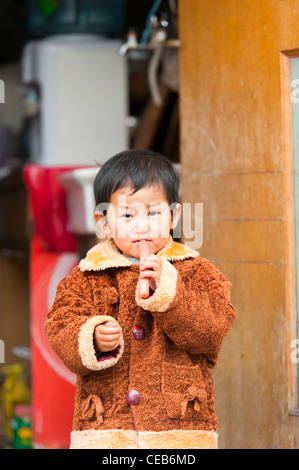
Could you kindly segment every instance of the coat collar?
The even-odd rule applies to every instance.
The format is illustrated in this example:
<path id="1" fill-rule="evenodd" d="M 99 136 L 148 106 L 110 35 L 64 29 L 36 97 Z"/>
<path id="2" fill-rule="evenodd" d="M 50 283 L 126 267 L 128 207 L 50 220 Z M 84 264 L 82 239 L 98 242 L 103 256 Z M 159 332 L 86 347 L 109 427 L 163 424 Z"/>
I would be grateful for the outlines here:
<path id="1" fill-rule="evenodd" d="M 131 266 L 133 263 L 127 257 L 120 253 L 112 238 L 108 238 L 105 242 L 99 243 L 89 250 L 85 258 L 80 261 L 79 265 L 80 271 L 95 271 L 104 270 L 108 268 L 127 267 Z M 177 261 L 191 258 L 195 258 L 199 256 L 199 253 L 186 245 L 174 241 L 170 235 L 165 247 L 157 253 L 157 255 L 165 258 L 169 261 Z"/>

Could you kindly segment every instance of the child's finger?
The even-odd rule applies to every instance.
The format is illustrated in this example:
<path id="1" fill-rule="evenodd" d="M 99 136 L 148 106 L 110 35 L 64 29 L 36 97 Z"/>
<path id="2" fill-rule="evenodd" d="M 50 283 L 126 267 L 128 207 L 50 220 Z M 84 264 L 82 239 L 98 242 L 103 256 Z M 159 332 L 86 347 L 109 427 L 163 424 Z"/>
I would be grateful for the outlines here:
<path id="1" fill-rule="evenodd" d="M 141 265 L 141 269 L 143 270 L 146 268 L 151 268 L 157 270 L 161 270 L 162 263 L 161 259 L 157 257 L 153 258 L 152 257 L 148 257 Z"/>
<path id="2" fill-rule="evenodd" d="M 95 331 L 97 335 L 102 335 L 107 336 L 112 335 L 117 336 L 119 337 L 121 329 L 119 325 L 114 327 L 108 327 L 104 324 L 102 325 L 98 325 L 100 326 L 96 327 Z"/>
<path id="3" fill-rule="evenodd" d="M 110 342 L 111 341 L 115 341 L 119 339 L 120 335 L 119 333 L 115 334 L 112 334 L 98 333 L 97 337 L 102 341 Z"/>
<path id="4" fill-rule="evenodd" d="M 118 322 L 109 321 L 103 324 L 106 325 L 104 326 L 111 328 L 121 328 L 119 324 L 118 323 Z"/>
<path id="5" fill-rule="evenodd" d="M 114 332 L 121 331 L 121 329 L 120 325 L 116 322 L 106 322 L 108 323 L 105 323 L 101 326 L 106 330 L 110 330 L 108 331 Z"/>
<path id="6" fill-rule="evenodd" d="M 101 344 L 106 345 L 110 345 L 115 343 L 118 344 L 119 340 L 119 338 L 110 339 L 106 338 L 99 338 Z"/>
<path id="7" fill-rule="evenodd" d="M 143 278 L 151 278 L 156 279 L 160 278 L 160 272 L 155 271 L 151 270 L 153 271 L 146 270 L 148 271 L 143 271 L 140 273 L 140 277 Z"/>
<path id="8" fill-rule="evenodd" d="M 94 336 L 97 348 L 102 352 L 106 352 L 114 350 L 119 344 L 121 332 L 121 328 L 119 324 L 115 321 L 111 321 L 98 325 L 95 329 Z"/>
<path id="9" fill-rule="evenodd" d="M 120 331 L 119 329 L 105 328 L 103 325 L 102 327 L 97 329 L 97 333 L 104 336 L 119 337 L 120 333 Z"/>
<path id="10" fill-rule="evenodd" d="M 114 342 L 101 342 L 100 351 L 102 352 L 106 352 L 114 350 L 118 346 L 119 342 L 120 341 Z"/>
<path id="11" fill-rule="evenodd" d="M 159 275 L 161 274 L 161 270 L 159 266 L 151 264 L 144 266 L 140 271 L 140 273 L 141 275 L 145 273 L 146 272 L 151 272 L 158 273 Z"/>
<path id="12" fill-rule="evenodd" d="M 120 337 L 119 335 L 109 335 L 97 334 L 95 338 L 96 342 L 102 346 L 103 345 L 108 346 L 115 344 L 117 345 L 119 343 Z"/>

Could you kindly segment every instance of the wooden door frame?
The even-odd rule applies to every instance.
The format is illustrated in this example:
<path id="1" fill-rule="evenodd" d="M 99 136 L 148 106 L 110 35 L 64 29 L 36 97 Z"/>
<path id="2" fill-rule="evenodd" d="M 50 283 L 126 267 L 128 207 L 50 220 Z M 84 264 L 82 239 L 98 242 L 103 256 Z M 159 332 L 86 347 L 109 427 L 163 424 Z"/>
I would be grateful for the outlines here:
<path id="1" fill-rule="evenodd" d="M 299 49 L 295 49 L 288 51 L 281 51 L 280 57 L 281 71 L 281 93 L 282 115 L 282 132 L 284 183 L 284 212 L 285 216 L 284 233 L 285 261 L 285 287 L 286 309 L 286 356 L 288 395 L 288 411 L 290 415 L 299 416 L 298 389 L 298 371 L 297 364 L 293 362 L 291 358 L 292 352 L 292 343 L 297 337 L 296 280 L 295 247 L 294 199 L 293 162 L 293 130 L 292 113 L 291 90 L 291 59 L 299 57 Z"/>

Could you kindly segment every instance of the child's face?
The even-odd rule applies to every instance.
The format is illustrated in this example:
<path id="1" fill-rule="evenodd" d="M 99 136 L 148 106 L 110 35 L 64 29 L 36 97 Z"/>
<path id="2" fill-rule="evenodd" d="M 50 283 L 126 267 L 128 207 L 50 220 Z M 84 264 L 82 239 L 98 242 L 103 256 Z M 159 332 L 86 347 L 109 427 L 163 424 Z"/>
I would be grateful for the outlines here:
<path id="1" fill-rule="evenodd" d="M 132 187 L 125 187 L 116 191 L 112 194 L 106 217 L 106 221 L 101 215 L 96 215 L 96 220 L 101 222 L 103 230 L 109 237 L 113 237 L 116 246 L 125 254 L 132 257 L 139 258 L 139 240 L 144 239 L 149 241 L 150 254 L 155 254 L 163 248 L 168 240 L 171 229 L 175 228 L 179 219 L 181 208 L 179 204 L 172 218 L 168 202 L 163 191 L 160 187 L 144 187 L 132 195 Z"/>

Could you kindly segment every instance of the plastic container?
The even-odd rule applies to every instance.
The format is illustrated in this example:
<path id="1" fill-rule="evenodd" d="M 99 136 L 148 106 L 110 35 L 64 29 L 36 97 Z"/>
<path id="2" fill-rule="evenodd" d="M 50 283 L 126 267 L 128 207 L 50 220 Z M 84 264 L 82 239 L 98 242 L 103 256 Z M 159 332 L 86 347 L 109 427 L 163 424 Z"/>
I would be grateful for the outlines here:
<path id="1" fill-rule="evenodd" d="M 30 204 L 33 216 L 35 228 L 35 232 L 45 250 L 64 252 L 65 251 L 75 252 L 77 248 L 75 235 L 70 232 L 68 225 L 68 213 L 66 199 L 66 192 L 59 180 L 59 176 L 64 172 L 67 172 L 74 168 L 66 167 L 44 167 L 37 165 L 26 165 L 23 171 L 24 179 L 30 195 Z"/>
<path id="2" fill-rule="evenodd" d="M 98 167 L 93 168 L 88 168 L 76 169 L 70 172 L 64 172 L 59 177 L 60 182 L 65 189 L 67 194 L 69 221 L 71 232 L 80 235 L 87 235 L 95 233 L 95 222 L 94 217 L 95 203 L 93 189 L 94 180 L 100 168 Z"/>

